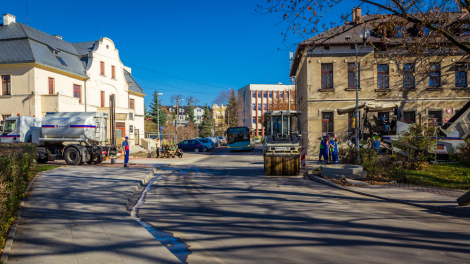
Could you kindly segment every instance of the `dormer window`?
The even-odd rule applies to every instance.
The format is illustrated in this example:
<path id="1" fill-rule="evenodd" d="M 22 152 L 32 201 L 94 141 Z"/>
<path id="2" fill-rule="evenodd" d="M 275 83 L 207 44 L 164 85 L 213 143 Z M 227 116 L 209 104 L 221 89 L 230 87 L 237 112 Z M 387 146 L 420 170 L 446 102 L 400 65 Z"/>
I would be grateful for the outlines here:
<path id="1" fill-rule="evenodd" d="M 56 57 L 62 65 L 67 66 L 67 65 L 63 60 L 61 57 L 57 56 Z"/>

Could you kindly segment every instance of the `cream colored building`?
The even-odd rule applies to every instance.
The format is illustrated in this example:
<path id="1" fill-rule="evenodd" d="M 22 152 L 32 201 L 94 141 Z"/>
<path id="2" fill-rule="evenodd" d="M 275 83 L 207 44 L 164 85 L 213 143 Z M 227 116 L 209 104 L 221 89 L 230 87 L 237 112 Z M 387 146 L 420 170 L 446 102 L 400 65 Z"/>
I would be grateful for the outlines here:
<path id="1" fill-rule="evenodd" d="M 225 134 L 223 133 L 228 127 L 228 125 L 226 125 L 225 121 L 227 106 L 222 104 L 221 105 L 213 104 L 212 107 L 212 124 L 214 128 L 216 136 L 217 135 L 221 135 Z"/>
<path id="2" fill-rule="evenodd" d="M 399 107 L 400 117 L 391 112 L 379 113 L 379 116 L 385 115 L 390 120 L 399 118 L 403 122 L 427 125 L 442 125 L 470 100 L 470 88 L 468 82 L 467 63 L 468 59 L 462 60 L 466 54 L 460 52 L 440 58 L 431 57 L 423 58 L 407 58 L 395 59 L 391 55 L 400 42 L 384 44 L 384 37 L 375 33 L 379 30 L 373 30 L 366 46 L 359 49 L 359 101 L 381 104 L 386 103 L 394 103 Z M 290 73 L 291 77 L 296 77 L 296 101 L 299 110 L 303 112 L 302 123 L 303 139 L 302 144 L 307 150 L 307 155 L 318 159 L 319 139 L 325 133 L 342 136 L 343 143 L 347 141 L 352 131 L 353 115 L 338 115 L 336 109 L 356 104 L 356 85 L 354 78 L 355 51 L 353 44 L 355 40 L 362 46 L 362 39 L 357 35 L 363 27 L 373 27 L 367 22 L 371 17 L 363 16 L 361 21 L 352 21 L 347 26 L 349 30 L 320 45 L 321 35 L 311 38 L 298 45 Z M 413 37 L 413 25 L 408 25 L 407 33 Z M 386 37 L 393 40 L 395 36 L 389 32 Z M 356 10 L 357 17 L 361 18 L 360 10 Z M 358 23 L 365 23 L 360 27 L 353 27 Z M 371 114 L 367 118 L 373 123 Z M 346 41 L 346 36 L 351 37 L 350 41 Z M 365 114 L 361 111 L 361 118 Z M 323 34 L 329 35 L 328 31 Z"/>
<path id="3" fill-rule="evenodd" d="M 111 39 L 105 38 L 95 41 L 79 43 L 69 43 L 57 35 L 53 36 L 30 27 L 16 21 L 14 16 L 5 13 L 0 29 L 0 72 L 1 79 L 0 114 L 2 119 L 11 116 L 22 115 L 42 117 L 48 112 L 102 112 L 109 113 L 109 96 L 113 93 L 116 97 L 116 126 L 121 137 L 128 136 L 137 146 L 144 134 L 144 98 L 145 94 L 132 77 L 130 68 L 124 66 L 120 60 L 119 53 Z"/>

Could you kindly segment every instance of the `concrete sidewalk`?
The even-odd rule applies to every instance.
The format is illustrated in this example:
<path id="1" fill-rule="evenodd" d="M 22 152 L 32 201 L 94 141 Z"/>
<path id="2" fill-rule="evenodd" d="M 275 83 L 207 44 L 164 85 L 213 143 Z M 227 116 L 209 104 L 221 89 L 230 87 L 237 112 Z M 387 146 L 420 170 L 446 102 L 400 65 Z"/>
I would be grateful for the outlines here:
<path id="1" fill-rule="evenodd" d="M 16 232 L 8 263 L 150 263 L 181 263 L 174 255 L 126 212 L 126 203 L 128 198 L 132 193 L 137 183 L 147 176 L 151 168 L 135 166 L 127 169 L 120 167 L 92 166 L 75 166 L 56 169 L 42 174 L 33 185 L 33 191 L 26 201 L 24 212 Z"/>
<path id="2" fill-rule="evenodd" d="M 390 201 L 402 203 L 448 213 L 470 217 L 470 206 L 459 207 L 456 200 L 459 196 L 465 194 L 465 191 L 452 190 L 448 190 L 437 188 L 413 186 L 413 185 L 394 184 L 380 185 L 367 185 L 341 186 L 323 178 L 313 175 L 309 172 L 307 177 L 311 180 L 341 189 L 353 192 L 359 194 Z M 352 184 L 358 181 L 351 181 Z"/>

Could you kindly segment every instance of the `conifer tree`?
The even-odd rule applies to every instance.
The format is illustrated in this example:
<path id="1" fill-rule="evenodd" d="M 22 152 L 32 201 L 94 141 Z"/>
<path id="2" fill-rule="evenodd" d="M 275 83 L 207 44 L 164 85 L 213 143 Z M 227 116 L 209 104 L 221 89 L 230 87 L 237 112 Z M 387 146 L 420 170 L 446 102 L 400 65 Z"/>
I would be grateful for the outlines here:
<path id="1" fill-rule="evenodd" d="M 154 94 L 152 101 L 150 105 L 150 108 L 148 113 L 154 123 L 156 124 L 160 123 L 160 127 L 166 124 L 167 118 L 165 113 L 166 112 L 161 109 L 162 108 L 161 101 L 158 96 L 158 91 L 155 91 Z"/>
<path id="2" fill-rule="evenodd" d="M 202 123 L 200 131 L 200 136 L 203 137 L 207 137 L 212 136 L 212 125 L 211 116 L 209 108 L 206 103 L 204 110 L 204 114 L 202 118 Z"/>
<path id="3" fill-rule="evenodd" d="M 237 127 L 238 125 L 238 102 L 235 94 L 235 90 L 231 90 L 231 95 L 227 106 L 226 123 L 227 123 L 229 127 Z"/>
<path id="4" fill-rule="evenodd" d="M 190 104 L 189 103 L 187 110 L 188 114 L 187 119 L 187 121 L 193 124 L 195 123 L 194 107 Z"/>

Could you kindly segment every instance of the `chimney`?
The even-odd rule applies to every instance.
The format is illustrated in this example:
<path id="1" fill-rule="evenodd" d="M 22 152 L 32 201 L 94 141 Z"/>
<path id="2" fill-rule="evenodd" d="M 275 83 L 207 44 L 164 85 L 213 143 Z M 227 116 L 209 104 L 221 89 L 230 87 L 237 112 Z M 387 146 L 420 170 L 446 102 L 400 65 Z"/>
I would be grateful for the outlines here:
<path id="1" fill-rule="evenodd" d="M 12 23 L 16 23 L 16 17 L 12 15 L 7 13 L 8 14 L 3 14 L 3 26 L 7 26 L 11 24 Z"/>
<path id="2" fill-rule="evenodd" d="M 359 7 L 354 9 L 353 10 L 352 17 L 352 21 L 357 24 L 361 23 L 361 7 Z"/>
<path id="3" fill-rule="evenodd" d="M 58 35 L 52 35 L 55 37 L 62 40 L 63 37 Z"/>

